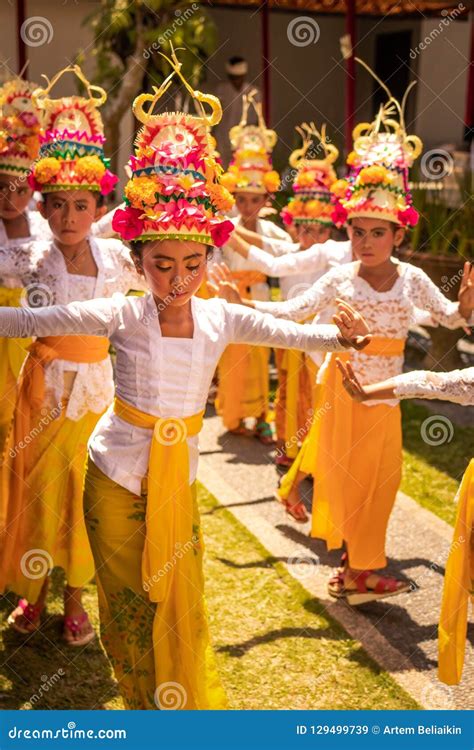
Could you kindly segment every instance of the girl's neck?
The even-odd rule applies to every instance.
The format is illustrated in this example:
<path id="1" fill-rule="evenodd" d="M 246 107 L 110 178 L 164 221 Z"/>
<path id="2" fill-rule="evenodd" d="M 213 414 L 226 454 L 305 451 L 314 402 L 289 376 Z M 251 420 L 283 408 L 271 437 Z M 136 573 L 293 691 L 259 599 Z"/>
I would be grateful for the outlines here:
<path id="1" fill-rule="evenodd" d="M 396 264 L 391 257 L 382 263 L 376 266 L 367 266 L 360 261 L 358 275 L 365 280 L 377 291 L 389 291 L 394 285 L 399 274 L 398 263 Z"/>
<path id="2" fill-rule="evenodd" d="M 29 237 L 30 233 L 26 212 L 11 219 L 3 219 L 3 221 L 8 239 L 16 239 L 25 237 Z"/>
<path id="3" fill-rule="evenodd" d="M 55 239 L 55 245 L 64 257 L 66 265 L 67 272 L 74 275 L 81 275 L 95 277 L 97 276 L 97 267 L 87 237 L 77 243 L 73 244 L 64 244 Z"/>
<path id="4" fill-rule="evenodd" d="M 242 216 L 242 219 L 241 219 L 243 227 L 249 231 L 256 232 L 257 230 L 257 217 L 253 218 L 245 219 Z"/>
<path id="5" fill-rule="evenodd" d="M 163 337 L 188 338 L 192 338 L 194 331 L 194 324 L 191 299 L 184 305 L 180 306 L 170 305 L 163 300 L 154 295 L 155 303 L 157 307 L 161 332 Z"/>

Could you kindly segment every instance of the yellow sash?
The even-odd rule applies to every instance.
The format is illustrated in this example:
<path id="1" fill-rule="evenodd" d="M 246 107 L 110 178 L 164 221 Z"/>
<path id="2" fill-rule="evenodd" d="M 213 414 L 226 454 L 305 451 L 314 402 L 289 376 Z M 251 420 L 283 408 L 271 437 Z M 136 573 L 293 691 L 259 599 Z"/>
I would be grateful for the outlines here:
<path id="1" fill-rule="evenodd" d="M 20 375 L 17 398 L 12 426 L 7 439 L 0 471 L 0 488 L 3 504 L 7 509 L 10 496 L 17 510 L 13 520 L 9 523 L 8 532 L 4 541 L 6 560 L 14 556 L 13 545 L 21 538 L 22 528 L 22 516 L 27 512 L 24 499 L 28 473 L 31 461 L 31 452 L 30 447 L 34 439 L 37 426 L 32 424 L 32 412 L 41 408 L 45 396 L 44 365 L 56 359 L 62 359 L 73 362 L 86 363 L 100 362 L 108 356 L 109 343 L 108 338 L 78 335 L 72 336 L 39 338 L 29 348 L 29 354 Z M 41 419 L 48 421 L 56 417 L 53 412 L 50 416 L 46 413 Z"/>
<path id="2" fill-rule="evenodd" d="M 26 357 L 28 348 L 31 343 L 31 339 L 2 338 L 0 341 L 0 395 L 4 393 L 7 381 L 8 368 L 17 380 L 22 365 Z M 21 298 L 23 293 L 23 289 L 19 288 L 8 289 L 0 286 L 0 307 L 19 307 Z"/>
<path id="3" fill-rule="evenodd" d="M 323 450 L 328 457 L 332 456 L 335 463 L 335 470 L 324 471 L 324 480 L 318 476 L 318 480 L 324 481 L 327 491 L 323 494 L 328 500 L 318 503 L 318 507 L 313 508 L 313 535 L 332 540 L 336 545 L 340 538 L 339 530 L 341 524 L 334 524 L 333 512 L 329 506 L 329 498 L 336 504 L 336 498 L 343 497 L 344 467 L 350 456 L 350 440 L 353 409 L 354 403 L 342 385 L 342 378 L 337 368 L 336 357 L 346 362 L 351 358 L 351 351 L 345 351 L 331 354 L 324 367 L 323 376 L 317 392 L 317 396 L 311 428 L 290 470 L 283 478 L 280 486 L 279 493 L 282 499 L 286 499 L 299 471 L 315 475 L 315 459 L 324 427 Z M 405 339 L 390 339 L 375 336 L 364 350 L 364 354 L 379 356 L 401 356 L 404 350 Z"/>
<path id="4" fill-rule="evenodd" d="M 187 696 L 184 708 L 211 709 L 227 708 L 227 702 L 217 674 L 209 641 L 204 599 L 204 585 L 201 560 L 202 550 L 199 516 L 189 481 L 189 459 L 187 438 L 197 435 L 201 431 L 204 411 L 186 418 L 161 418 L 145 413 L 116 397 L 113 410 L 123 420 L 135 426 L 153 431 L 147 479 L 146 537 L 142 559 L 142 584 L 151 601 L 158 603 L 153 624 L 153 639 L 155 659 L 155 681 L 157 686 L 169 683 L 178 683 Z"/>
<path id="5" fill-rule="evenodd" d="M 457 496 L 458 506 L 452 545 L 446 567 L 441 612 L 438 633 L 438 643 L 439 657 L 438 674 L 441 681 L 449 685 L 458 684 L 461 679 L 463 667 L 466 641 L 468 605 L 469 597 L 474 605 L 474 459 L 472 459 L 463 477 Z"/>

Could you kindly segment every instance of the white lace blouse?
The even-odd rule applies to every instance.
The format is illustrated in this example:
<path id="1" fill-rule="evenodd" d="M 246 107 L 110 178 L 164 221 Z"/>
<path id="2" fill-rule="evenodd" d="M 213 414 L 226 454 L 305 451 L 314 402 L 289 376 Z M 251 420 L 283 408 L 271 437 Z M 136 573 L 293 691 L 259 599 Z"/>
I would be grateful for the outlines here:
<path id="1" fill-rule="evenodd" d="M 306 293 L 285 302 L 276 303 L 266 302 L 255 302 L 256 309 L 266 312 L 270 312 L 275 316 L 293 320 L 301 319 L 320 312 L 333 305 L 336 297 L 346 300 L 366 319 L 373 336 L 395 339 L 406 339 L 409 328 L 417 318 L 417 309 L 428 312 L 434 321 L 451 329 L 461 327 L 467 323 L 459 314 L 458 303 L 449 301 L 422 270 L 408 263 L 398 263 L 398 279 L 389 291 L 378 292 L 357 274 L 361 263 L 357 261 L 334 268 L 317 281 Z M 386 380 L 402 372 L 403 356 L 384 356 L 368 355 L 361 351 L 354 351 L 351 355 L 351 362 L 356 373 L 363 385 Z M 380 401 L 372 400 L 363 403 L 367 406 L 376 405 Z M 396 400 L 382 402 L 395 406 Z"/>
<path id="2" fill-rule="evenodd" d="M 24 287 L 23 307 L 40 308 L 103 297 L 110 297 L 117 292 L 126 293 L 132 289 L 142 290 L 146 288 L 143 281 L 136 273 L 127 248 L 118 240 L 89 238 L 90 246 L 97 268 L 97 276 L 93 278 L 68 274 L 64 257 L 52 241 L 26 243 L 20 246 L 0 247 L 0 271 L 11 279 L 13 287 Z M 80 420 L 87 412 L 102 413 L 113 399 L 113 383 L 111 362 L 108 357 L 100 363 L 84 364 L 71 363 L 63 360 L 55 360 L 45 366 L 46 407 L 54 408 L 64 396 L 69 398 L 65 416 L 74 421 Z M 75 377 L 64 377 L 68 372 L 76 372 Z"/>
<path id="3" fill-rule="evenodd" d="M 116 295 L 110 299 L 99 299 L 40 309 L 0 308 L 0 335 L 14 337 L 78 334 L 82 333 L 109 337 L 117 352 L 116 371 L 116 392 L 120 398 L 144 412 L 157 416 L 182 418 L 196 414 L 205 408 L 208 392 L 217 362 L 229 343 L 244 343 L 310 350 L 339 351 L 343 348 L 339 342 L 335 326 L 300 325 L 287 321 L 277 321 L 273 316 L 265 315 L 240 305 L 230 305 L 220 298 L 204 300 L 194 297 L 192 303 L 194 334 L 192 340 L 162 338 L 156 304 L 151 294 L 142 297 Z M 90 440 L 89 451 L 93 460 L 107 476 L 136 494 L 140 494 L 141 480 L 147 473 L 151 431 L 133 426 L 122 420 L 110 408 L 99 422 Z M 190 451 L 190 482 L 194 481 L 197 468 L 197 439 L 188 439 Z"/>
<path id="4" fill-rule="evenodd" d="M 395 394 L 399 399 L 420 398 L 445 400 L 468 406 L 474 406 L 474 367 L 446 372 L 415 371 L 395 376 L 393 380 Z"/>
<path id="5" fill-rule="evenodd" d="M 29 228 L 29 235 L 22 238 L 9 239 L 6 230 L 3 220 L 0 218 L 0 247 L 9 248 L 17 245 L 21 245 L 36 240 L 45 240 L 52 239 L 52 235 L 48 223 L 37 210 L 26 209 L 26 216 Z M 16 284 L 16 279 L 6 274 L 2 263 L 0 263 L 0 287 L 9 288 L 15 288 Z"/>

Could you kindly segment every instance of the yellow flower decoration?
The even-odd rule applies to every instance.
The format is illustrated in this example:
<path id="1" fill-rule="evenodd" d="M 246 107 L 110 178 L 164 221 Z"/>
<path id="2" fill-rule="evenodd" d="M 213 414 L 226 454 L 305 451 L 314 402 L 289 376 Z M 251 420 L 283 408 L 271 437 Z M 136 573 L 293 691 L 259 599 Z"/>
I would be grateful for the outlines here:
<path id="1" fill-rule="evenodd" d="M 387 171 L 385 167 L 377 165 L 372 165 L 374 166 L 367 167 L 361 170 L 358 176 L 358 182 L 363 185 L 368 184 L 379 183 L 383 183 L 387 175 Z"/>
<path id="2" fill-rule="evenodd" d="M 139 177 L 136 177 L 129 181 L 125 187 L 125 195 L 130 204 L 135 207 L 154 206 L 157 201 L 156 194 L 159 193 L 159 184 L 152 179 L 146 176 Z"/>
<path id="3" fill-rule="evenodd" d="M 74 167 L 74 173 L 79 179 L 83 179 L 90 183 L 98 182 L 104 174 L 106 170 L 105 166 L 98 156 L 94 155 L 92 156 L 86 156 L 78 159 Z"/>
<path id="4" fill-rule="evenodd" d="M 263 178 L 263 182 L 266 189 L 270 192 L 275 192 L 278 190 L 280 183 L 280 178 L 277 172 L 272 170 L 272 171 L 266 173 Z"/>
<path id="5" fill-rule="evenodd" d="M 207 186 L 207 190 L 211 201 L 218 211 L 225 212 L 229 210 L 233 207 L 235 201 L 228 189 L 221 184 L 209 183 Z"/>
<path id="6" fill-rule="evenodd" d="M 333 194 L 338 198 L 344 198 L 348 187 L 348 182 L 344 179 L 339 179 L 332 184 L 330 189 Z"/>
<path id="7" fill-rule="evenodd" d="M 323 205 L 320 201 L 316 200 L 310 200 L 304 204 L 305 212 L 308 217 L 315 218 L 321 215 L 323 209 Z"/>
<path id="8" fill-rule="evenodd" d="M 304 211 L 304 202 L 299 200 L 292 200 L 294 201 L 290 201 L 287 207 L 287 211 L 292 215 L 301 215 Z"/>
<path id="9" fill-rule="evenodd" d="M 0 136 L 0 152 L 6 150 L 7 146 L 7 139 L 2 133 Z"/>
<path id="10" fill-rule="evenodd" d="M 348 155 L 346 160 L 346 164 L 350 166 L 354 166 L 358 164 L 359 162 L 359 158 L 358 154 L 354 151 L 351 151 Z"/>
<path id="11" fill-rule="evenodd" d="M 49 182 L 58 175 L 61 167 L 60 161 L 55 157 L 46 157 L 38 161 L 34 169 L 34 175 L 37 181 L 41 184 L 45 184 Z"/>
<path id="12" fill-rule="evenodd" d="M 220 184 L 231 192 L 234 191 L 237 185 L 237 175 L 234 173 L 229 171 L 229 172 L 223 174 L 220 181 Z"/>
<path id="13" fill-rule="evenodd" d="M 299 187 L 311 187 L 314 182 L 314 175 L 310 172 L 302 172 L 296 177 L 295 182 Z"/>

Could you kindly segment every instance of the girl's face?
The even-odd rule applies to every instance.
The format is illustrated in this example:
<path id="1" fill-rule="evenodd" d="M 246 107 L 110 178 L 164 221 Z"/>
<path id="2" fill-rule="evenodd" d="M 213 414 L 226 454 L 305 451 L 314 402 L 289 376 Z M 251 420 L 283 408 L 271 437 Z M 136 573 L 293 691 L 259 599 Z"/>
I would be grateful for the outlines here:
<path id="1" fill-rule="evenodd" d="M 352 248 L 356 258 L 364 265 L 374 267 L 382 264 L 389 260 L 394 248 L 399 246 L 403 239 L 404 229 L 395 225 L 389 221 L 369 218 L 353 218 L 348 227 L 348 235 L 352 242 Z"/>
<path id="2" fill-rule="evenodd" d="M 85 190 L 65 190 L 50 193 L 45 195 L 42 202 L 38 203 L 38 208 L 42 216 L 48 221 L 52 234 L 58 242 L 64 245 L 74 245 L 85 239 L 89 234 L 92 223 L 100 218 L 106 210 L 105 206 L 99 208 L 95 197 L 91 191 Z"/>
<path id="3" fill-rule="evenodd" d="M 244 220 L 253 220 L 258 218 L 259 211 L 266 205 L 267 200 L 267 196 L 265 195 L 249 193 L 236 193 L 235 196 L 236 206 L 238 211 Z"/>
<path id="4" fill-rule="evenodd" d="M 28 185 L 26 181 L 18 177 L 4 173 L 0 173 L 0 218 L 8 221 L 15 219 L 22 215 L 25 211 L 33 194 L 33 190 Z"/>
<path id="5" fill-rule="evenodd" d="M 185 305 L 200 287 L 205 275 L 207 256 L 207 248 L 205 244 L 192 241 L 170 240 L 161 240 L 145 242 L 138 253 L 133 250 L 132 257 L 139 274 L 144 276 L 150 289 L 154 296 L 168 305 L 177 307 Z"/>
<path id="6" fill-rule="evenodd" d="M 302 224 L 298 226 L 298 240 L 303 250 L 308 249 L 315 244 L 321 244 L 325 242 L 330 238 L 331 228 L 317 222 L 316 223 L 306 224 Z"/>

